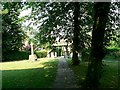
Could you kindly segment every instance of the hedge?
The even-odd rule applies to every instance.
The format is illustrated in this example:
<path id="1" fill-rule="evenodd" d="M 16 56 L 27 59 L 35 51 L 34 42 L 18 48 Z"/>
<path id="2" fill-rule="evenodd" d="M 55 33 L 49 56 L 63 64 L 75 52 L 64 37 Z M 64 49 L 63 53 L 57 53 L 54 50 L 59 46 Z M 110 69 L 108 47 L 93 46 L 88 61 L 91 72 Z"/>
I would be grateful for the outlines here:
<path id="1" fill-rule="evenodd" d="M 7 52 L 2 54 L 2 61 L 4 62 L 5 61 L 9 61 L 22 60 L 29 59 L 29 55 L 31 54 L 30 51 L 7 51 Z M 37 56 L 37 58 L 40 58 L 47 57 L 47 51 L 45 50 L 41 50 L 39 51 L 35 51 L 35 53 Z"/>
<path id="2" fill-rule="evenodd" d="M 2 54 L 2 61 L 9 61 L 20 60 L 29 59 L 30 52 L 28 51 L 7 51 L 7 52 Z"/>
<path id="3" fill-rule="evenodd" d="M 47 51 L 45 50 L 41 50 L 39 51 L 35 51 L 35 53 L 37 56 L 37 58 L 40 58 L 47 57 Z"/>

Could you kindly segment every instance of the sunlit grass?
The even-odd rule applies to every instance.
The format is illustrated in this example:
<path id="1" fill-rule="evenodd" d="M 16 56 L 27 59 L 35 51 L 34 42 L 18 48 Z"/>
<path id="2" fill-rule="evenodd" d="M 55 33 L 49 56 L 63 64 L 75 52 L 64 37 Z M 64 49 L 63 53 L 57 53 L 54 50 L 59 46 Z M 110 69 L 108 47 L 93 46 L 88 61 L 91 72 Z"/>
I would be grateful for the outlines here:
<path id="1" fill-rule="evenodd" d="M 44 68 L 42 67 L 46 68 L 45 67 L 44 63 L 46 62 L 50 62 L 48 61 L 54 59 L 52 58 L 42 58 L 40 59 L 36 60 L 38 61 L 31 61 L 27 60 L 17 61 L 6 62 L 0 63 L 0 67 L 1 66 L 3 67 L 0 69 L 5 70 L 12 70 L 25 69 L 39 68 Z"/>
<path id="2" fill-rule="evenodd" d="M 5 88 L 51 88 L 53 83 L 56 76 L 57 67 L 58 61 L 57 59 L 49 58 L 42 58 L 37 61 L 33 62 L 33 61 L 26 60 L 22 61 L 18 61 L 6 62 L 0 63 L 1 66 L 2 64 L 2 87 Z"/>
<path id="3" fill-rule="evenodd" d="M 118 84 L 119 76 L 120 78 L 118 71 L 119 73 L 120 69 L 119 70 L 118 66 L 120 63 L 120 62 L 113 62 L 115 61 L 109 62 L 105 61 L 104 63 L 105 65 L 103 71 L 104 69 L 103 75 L 102 73 L 102 77 L 100 81 L 101 85 L 100 83 L 100 88 L 118 88 Z M 81 62 L 80 65 L 76 66 L 72 66 L 71 63 L 71 59 L 69 59 L 67 60 L 70 67 L 72 69 L 76 76 L 77 77 L 78 85 L 81 85 L 85 79 L 86 74 L 87 70 L 88 64 L 87 62 Z"/>

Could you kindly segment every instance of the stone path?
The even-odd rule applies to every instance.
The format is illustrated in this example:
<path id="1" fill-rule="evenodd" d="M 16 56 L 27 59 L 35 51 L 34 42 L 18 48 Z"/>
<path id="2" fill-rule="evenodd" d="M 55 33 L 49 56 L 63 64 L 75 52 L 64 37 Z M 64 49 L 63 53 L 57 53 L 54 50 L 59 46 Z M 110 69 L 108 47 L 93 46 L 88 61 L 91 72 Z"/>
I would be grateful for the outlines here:
<path id="1" fill-rule="evenodd" d="M 64 57 L 61 57 L 58 59 L 59 61 L 58 67 L 57 74 L 53 87 L 54 88 L 78 88 L 78 86 L 76 84 L 76 80 L 75 76 L 73 72 L 69 67 Z"/>

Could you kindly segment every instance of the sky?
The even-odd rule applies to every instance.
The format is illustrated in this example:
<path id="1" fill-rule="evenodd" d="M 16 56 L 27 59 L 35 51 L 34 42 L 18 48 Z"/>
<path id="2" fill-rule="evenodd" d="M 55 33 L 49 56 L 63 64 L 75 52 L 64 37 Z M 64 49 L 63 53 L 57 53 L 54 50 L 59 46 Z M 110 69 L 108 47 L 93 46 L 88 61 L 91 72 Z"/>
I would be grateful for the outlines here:
<path id="1" fill-rule="evenodd" d="M 29 9 L 21 11 L 20 14 L 19 18 L 20 17 L 23 17 L 27 15 L 31 14 L 32 9 L 30 7 Z"/>
<path id="2" fill-rule="evenodd" d="M 31 15 L 32 8 L 29 8 L 29 9 L 21 11 L 19 17 L 19 18 L 23 18 L 22 17 Z M 29 20 L 24 21 L 26 22 L 22 22 L 23 26 L 27 26 L 33 21 Z M 31 28 L 32 26 L 35 30 L 37 28 L 35 26 L 31 24 Z"/>
<path id="3" fill-rule="evenodd" d="M 25 26 L 28 27 L 29 23 L 31 28 L 32 27 L 34 30 L 30 30 L 36 32 L 37 31 L 37 26 L 34 26 L 33 23 L 31 23 L 32 22 L 32 20 L 27 20 L 22 22 L 22 26 Z M 19 18 L 25 17 L 24 16 L 30 16 L 31 15 L 32 8 L 29 8 L 30 9 L 24 10 L 20 12 Z M 28 36 L 34 36 L 29 34 Z M 28 34 L 28 31 L 27 31 L 27 34 Z M 31 23 L 31 24 L 30 23 Z M 23 29 L 24 30 L 24 29 Z M 26 30 L 26 29 L 25 29 Z"/>

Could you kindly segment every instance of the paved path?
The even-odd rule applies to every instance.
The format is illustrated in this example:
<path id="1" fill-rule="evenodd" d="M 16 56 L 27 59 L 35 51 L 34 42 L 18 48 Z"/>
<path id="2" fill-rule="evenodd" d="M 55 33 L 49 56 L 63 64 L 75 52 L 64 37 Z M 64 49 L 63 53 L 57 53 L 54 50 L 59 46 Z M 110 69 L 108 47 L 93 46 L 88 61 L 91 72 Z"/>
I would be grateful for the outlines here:
<path id="1" fill-rule="evenodd" d="M 56 78 L 54 83 L 53 88 L 78 88 L 78 86 L 76 84 L 76 80 L 75 76 L 73 72 L 68 66 L 67 62 L 66 62 L 65 58 L 61 57 L 57 60 L 59 60 L 58 68 Z"/>

